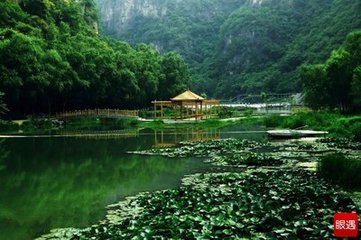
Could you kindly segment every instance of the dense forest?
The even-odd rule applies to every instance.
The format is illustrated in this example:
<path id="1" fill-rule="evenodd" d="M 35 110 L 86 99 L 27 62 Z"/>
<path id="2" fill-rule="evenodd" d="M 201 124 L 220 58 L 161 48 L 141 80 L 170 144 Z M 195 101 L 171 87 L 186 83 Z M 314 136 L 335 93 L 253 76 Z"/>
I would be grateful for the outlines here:
<path id="1" fill-rule="evenodd" d="M 97 0 L 104 33 L 127 41 L 132 45 L 143 41 L 154 46 L 160 51 L 177 50 L 190 65 L 192 76 L 191 86 L 196 91 L 223 98 L 228 98 L 240 93 L 281 92 L 302 92 L 301 74 L 301 64 L 314 64 L 324 62 L 333 50 L 339 48 L 348 34 L 353 31 L 361 28 L 361 1 L 357 0 L 206 0 L 185 0 L 181 1 L 165 0 L 132 0 L 128 1 L 106 0 Z"/>
<path id="2" fill-rule="evenodd" d="M 93 0 L 70 1 L 66 0 L 6 0 L 0 2 L 0 102 L 5 103 L 9 110 L 8 115 L 12 117 L 43 113 L 48 114 L 68 110 L 99 107 L 120 108 L 127 108 L 148 105 L 150 100 L 157 98 L 168 98 L 186 88 L 190 78 L 188 67 L 180 56 L 174 52 L 160 54 L 157 50 L 147 44 L 139 44 L 133 47 L 127 43 L 98 35 L 98 14 Z M 4 104 L 0 104 L 0 111 L 5 112 Z"/>
<path id="3" fill-rule="evenodd" d="M 331 55 L 324 64 L 307 65 L 303 65 L 301 69 L 301 74 L 304 84 L 305 100 L 308 105 L 317 109 L 328 107 L 332 109 L 337 108 L 343 111 L 361 111 L 361 31 L 356 31 L 349 34 L 344 44 L 338 49 L 333 51 Z"/>

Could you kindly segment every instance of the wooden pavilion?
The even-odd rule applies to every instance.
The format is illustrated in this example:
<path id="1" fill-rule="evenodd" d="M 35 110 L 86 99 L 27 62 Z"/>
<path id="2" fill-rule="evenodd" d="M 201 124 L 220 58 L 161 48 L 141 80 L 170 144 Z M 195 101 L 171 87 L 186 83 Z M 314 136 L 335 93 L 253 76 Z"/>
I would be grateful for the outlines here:
<path id="1" fill-rule="evenodd" d="M 194 118 L 196 120 L 205 118 L 209 118 L 218 114 L 220 102 L 219 100 L 208 100 L 194 93 L 188 90 L 175 97 L 170 99 L 170 101 L 158 101 L 156 100 L 152 101 L 154 108 L 154 118 L 164 118 L 164 107 L 171 107 L 173 110 L 173 116 L 175 120 L 180 119 L 190 119 Z M 157 113 L 159 108 L 160 110 L 159 116 Z"/>

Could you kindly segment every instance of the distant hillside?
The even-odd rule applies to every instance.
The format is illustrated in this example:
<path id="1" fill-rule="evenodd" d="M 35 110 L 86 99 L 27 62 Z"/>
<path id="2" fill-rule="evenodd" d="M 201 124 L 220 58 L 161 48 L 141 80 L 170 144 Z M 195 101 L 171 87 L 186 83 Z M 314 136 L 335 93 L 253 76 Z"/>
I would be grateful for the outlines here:
<path id="1" fill-rule="evenodd" d="M 110 0 L 97 0 L 103 33 L 116 37 L 134 44 L 141 42 L 149 43 L 161 52 L 172 50 L 179 51 L 190 65 L 193 77 L 192 84 L 196 91 L 203 92 L 221 97 L 228 97 L 240 93 L 257 93 L 261 91 L 284 92 L 295 92 L 301 90 L 301 84 L 297 68 L 304 63 L 315 63 L 324 61 L 333 49 L 337 48 L 343 41 L 348 33 L 361 27 L 361 0 L 200 0 L 130 0 L 126 1 Z"/>

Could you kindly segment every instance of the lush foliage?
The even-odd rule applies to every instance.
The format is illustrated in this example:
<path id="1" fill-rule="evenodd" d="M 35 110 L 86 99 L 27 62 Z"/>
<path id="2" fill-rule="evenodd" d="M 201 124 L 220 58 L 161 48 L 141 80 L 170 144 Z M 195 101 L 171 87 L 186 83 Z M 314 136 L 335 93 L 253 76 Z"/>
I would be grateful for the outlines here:
<path id="1" fill-rule="evenodd" d="M 301 128 L 329 131 L 330 134 L 335 137 L 352 137 L 354 140 L 359 141 L 361 140 L 361 117 L 356 115 L 357 116 L 345 116 L 337 113 L 323 112 L 308 112 L 306 113 L 299 113 L 291 115 L 286 117 L 277 115 L 273 115 L 267 116 L 262 120 L 267 128 L 292 128 L 290 129 Z"/>
<path id="2" fill-rule="evenodd" d="M 98 118 L 94 117 L 92 118 L 75 118 L 66 120 L 63 124 L 64 126 L 64 131 L 73 131 L 71 130 L 80 131 L 84 130 L 91 131 L 114 131 L 121 130 L 134 127 L 137 126 L 138 122 L 136 119 L 132 118 Z"/>
<path id="3" fill-rule="evenodd" d="M 203 187 L 196 186 L 184 187 L 177 190 L 168 190 L 137 198 L 128 204 L 134 208 L 142 208 L 141 214 L 127 217 L 115 223 L 104 223 L 76 235 L 72 239 L 86 239 L 92 237 L 98 239 L 110 239 L 120 238 L 124 239 L 139 238 L 155 238 L 204 239 L 213 238 L 222 239 L 226 238 L 237 239 L 247 238 L 258 239 L 316 239 L 332 237 L 332 215 L 338 211 L 358 211 L 351 199 L 334 192 L 334 188 L 309 172 L 301 171 L 276 171 L 274 172 L 255 172 L 248 175 L 235 173 L 200 175 L 195 181 Z"/>
<path id="4" fill-rule="evenodd" d="M 321 108 L 327 106 L 331 108 L 338 108 L 344 111 L 351 110 L 361 111 L 361 31 L 356 31 L 349 34 L 345 42 L 341 48 L 334 50 L 328 60 L 324 64 L 312 65 L 304 65 L 302 69 L 302 77 L 304 85 L 306 103 L 315 108 Z"/>
<path id="5" fill-rule="evenodd" d="M 169 97 L 176 92 L 184 89 L 189 79 L 187 66 L 180 56 L 174 53 L 160 55 L 158 51 L 147 45 L 141 43 L 133 49 L 126 43 L 101 37 L 97 33 L 97 16 L 94 1 L 90 0 L 73 1 L 29 0 L 19 1 L 7 0 L 0 3 L 0 91 L 6 92 L 5 101 L 12 115 L 22 115 L 42 112 L 47 113 L 82 108 L 107 107 L 115 107 L 122 108 L 132 106 L 149 104 L 150 99 L 154 99 L 161 93 L 161 97 Z M 165 85 L 174 91 L 163 91 Z"/>
<path id="6" fill-rule="evenodd" d="M 5 113 L 8 109 L 6 107 L 5 103 L 3 101 L 3 97 L 4 95 L 1 91 L 0 93 L 0 115 Z"/>
<path id="7" fill-rule="evenodd" d="M 144 42 L 152 44 L 162 51 L 176 50 L 182 54 L 190 65 L 193 75 L 192 84 L 197 91 L 221 97 L 232 97 L 239 93 L 280 92 L 293 92 L 303 90 L 299 75 L 299 66 L 304 63 L 318 63 L 325 60 L 334 48 L 339 47 L 347 34 L 352 31 L 361 27 L 361 20 L 360 16 L 361 6 L 360 1 L 348 0 L 287 0 L 283 1 L 275 0 L 252 1 L 248 0 L 186 0 L 174 2 L 170 0 L 135 1 L 133 6 L 129 2 L 113 0 L 97 0 L 105 29 L 105 33 L 128 41 L 132 44 L 139 42 Z M 114 9 L 118 9 L 115 14 L 111 14 Z"/>
<path id="8" fill-rule="evenodd" d="M 329 180 L 334 183 L 338 184 L 348 189 L 352 189 L 361 190 L 361 178 L 360 174 L 361 168 L 361 159 L 356 159 L 346 158 L 344 154 L 336 153 L 334 154 L 330 154 L 325 156 L 321 158 L 321 160 L 318 165 L 319 172 L 321 176 Z"/>

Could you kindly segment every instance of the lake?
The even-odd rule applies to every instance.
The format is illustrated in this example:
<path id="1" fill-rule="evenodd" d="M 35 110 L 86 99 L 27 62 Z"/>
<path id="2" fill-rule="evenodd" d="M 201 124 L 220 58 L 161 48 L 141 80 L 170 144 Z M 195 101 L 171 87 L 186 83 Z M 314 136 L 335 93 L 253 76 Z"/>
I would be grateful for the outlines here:
<path id="1" fill-rule="evenodd" d="M 156 156 L 142 156 L 127 154 L 127 151 L 147 149 L 153 147 L 167 147 L 184 140 L 201 140 L 234 137 L 258 140 L 263 139 L 265 135 L 257 127 L 253 128 L 228 127 L 222 130 L 202 130 L 194 128 L 161 130 L 157 131 L 146 129 L 133 134 L 118 136 L 114 135 L 77 137 L 10 138 L 1 140 L 0 147 L 0 233 L 0 239 L 30 239 L 41 235 L 54 228 L 75 227 L 86 227 L 96 223 L 105 216 L 106 206 L 122 199 L 127 196 L 132 195 L 145 191 L 151 191 L 178 187 L 184 175 L 200 172 L 211 171 L 212 167 L 198 158 L 167 158 Z"/>

